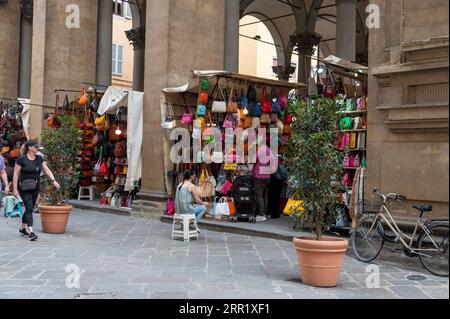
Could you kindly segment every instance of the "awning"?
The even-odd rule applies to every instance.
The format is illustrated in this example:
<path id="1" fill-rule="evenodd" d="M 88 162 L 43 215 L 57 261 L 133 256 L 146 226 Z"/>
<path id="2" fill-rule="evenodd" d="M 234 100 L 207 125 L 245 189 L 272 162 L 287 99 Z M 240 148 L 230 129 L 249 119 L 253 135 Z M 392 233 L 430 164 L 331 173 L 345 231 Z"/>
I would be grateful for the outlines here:
<path id="1" fill-rule="evenodd" d="M 321 61 L 325 63 L 344 69 L 357 73 L 366 74 L 367 76 L 369 68 L 360 64 L 354 63 L 348 60 L 334 56 L 335 55 L 331 55 Z"/>
<path id="2" fill-rule="evenodd" d="M 31 138 L 29 130 L 30 130 L 31 119 L 31 115 L 30 104 L 31 103 L 30 99 L 18 98 L 19 103 L 23 106 L 22 114 L 21 115 L 23 124 L 23 128 L 27 137 L 27 139 Z"/>

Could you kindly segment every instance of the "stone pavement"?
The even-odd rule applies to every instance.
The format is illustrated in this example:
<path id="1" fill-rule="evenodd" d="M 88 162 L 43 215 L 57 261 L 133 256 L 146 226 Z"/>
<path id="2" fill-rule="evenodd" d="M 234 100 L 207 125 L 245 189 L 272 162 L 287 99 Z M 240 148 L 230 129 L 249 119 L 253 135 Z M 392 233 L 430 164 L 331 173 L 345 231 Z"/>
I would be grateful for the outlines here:
<path id="1" fill-rule="evenodd" d="M 418 260 L 391 259 L 391 254 L 384 255 L 373 265 L 378 265 L 380 270 L 380 288 L 366 288 L 367 266 L 346 255 L 340 283 L 337 288 L 323 289 L 306 286 L 300 282 L 295 251 L 291 242 L 232 234 L 203 231 L 199 240 L 188 243 L 170 240 L 171 226 L 160 222 L 88 211 L 75 210 L 71 216 L 66 235 L 50 235 L 40 233 L 40 220 L 36 216 L 36 229 L 40 237 L 38 242 L 31 243 L 17 235 L 18 220 L 0 219 L 0 298 L 98 299 L 107 298 L 140 299 L 144 298 L 167 299 L 278 299 L 316 299 L 381 298 L 385 299 L 414 298 L 426 299 L 435 298 L 449 298 L 448 279 L 433 276 L 422 270 Z M 81 269 L 80 288 L 71 289 L 66 287 L 66 278 L 69 284 L 73 283 L 73 269 L 65 269 L 69 265 L 75 265 Z M 406 278 L 412 274 L 424 276 L 423 281 L 411 281 Z"/>

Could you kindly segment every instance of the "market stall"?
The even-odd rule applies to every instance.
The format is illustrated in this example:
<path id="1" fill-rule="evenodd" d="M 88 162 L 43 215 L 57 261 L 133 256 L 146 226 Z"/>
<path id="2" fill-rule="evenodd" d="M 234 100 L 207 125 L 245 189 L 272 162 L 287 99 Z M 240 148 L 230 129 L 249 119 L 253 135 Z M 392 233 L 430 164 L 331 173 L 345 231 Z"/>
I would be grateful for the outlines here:
<path id="1" fill-rule="evenodd" d="M 195 172 L 197 177 L 196 183 L 203 199 L 211 204 L 212 209 L 208 213 L 207 218 L 253 221 L 254 212 L 247 214 L 250 207 L 255 208 L 255 202 L 249 203 L 246 208 L 242 200 L 253 197 L 252 167 L 255 162 L 251 160 L 251 150 L 261 145 L 252 145 L 245 133 L 252 129 L 257 132 L 261 129 L 277 129 L 278 133 L 275 139 L 268 136 L 268 145 L 279 144 L 276 153 L 278 162 L 282 162 L 284 147 L 290 135 L 290 125 L 293 119 L 288 111 L 289 99 L 297 99 L 298 89 L 305 89 L 304 84 L 286 82 L 221 71 L 193 71 L 194 80 L 179 87 L 163 89 L 161 99 L 161 127 L 167 131 L 166 141 L 167 145 L 165 163 L 167 175 L 166 186 L 168 193 L 173 196 L 168 203 L 167 214 L 174 214 L 173 201 L 176 191 L 176 187 L 181 181 L 184 170 L 189 168 Z M 174 163 L 169 157 L 171 147 L 178 141 L 170 140 L 170 134 L 174 128 L 184 128 L 190 137 L 189 161 L 184 159 L 179 163 Z M 278 195 L 280 204 L 272 213 L 277 218 L 283 209 L 280 190 Z M 221 150 L 208 153 L 205 148 L 217 142 Z M 276 172 L 282 189 L 285 185 L 287 175 Z M 225 142 L 230 134 L 234 144 L 233 148 L 226 148 Z M 266 189 L 265 204 L 269 206 L 270 187 Z M 201 144 L 201 150 L 196 152 L 195 143 Z M 244 188 L 249 189 L 250 196 L 245 195 Z M 244 144 L 242 150 L 238 144 Z"/>

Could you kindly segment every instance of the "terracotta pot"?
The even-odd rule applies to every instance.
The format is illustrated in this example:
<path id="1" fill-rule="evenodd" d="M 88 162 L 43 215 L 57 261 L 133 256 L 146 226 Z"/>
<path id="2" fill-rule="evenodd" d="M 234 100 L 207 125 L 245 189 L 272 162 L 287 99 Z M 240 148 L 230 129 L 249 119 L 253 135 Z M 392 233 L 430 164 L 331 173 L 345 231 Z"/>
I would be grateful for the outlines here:
<path id="1" fill-rule="evenodd" d="M 69 205 L 56 206 L 52 206 L 40 205 L 39 207 L 41 218 L 42 230 L 44 233 L 57 234 L 61 234 L 65 232 L 67 223 L 72 209 L 73 207 Z"/>
<path id="2" fill-rule="evenodd" d="M 342 265 L 343 258 L 348 247 L 348 241 L 342 239 L 327 237 L 323 237 L 322 240 L 318 241 L 312 238 L 295 238 L 294 243 L 300 267 L 301 277 L 303 283 L 311 286 L 322 287 L 336 287 L 338 283 Z"/>

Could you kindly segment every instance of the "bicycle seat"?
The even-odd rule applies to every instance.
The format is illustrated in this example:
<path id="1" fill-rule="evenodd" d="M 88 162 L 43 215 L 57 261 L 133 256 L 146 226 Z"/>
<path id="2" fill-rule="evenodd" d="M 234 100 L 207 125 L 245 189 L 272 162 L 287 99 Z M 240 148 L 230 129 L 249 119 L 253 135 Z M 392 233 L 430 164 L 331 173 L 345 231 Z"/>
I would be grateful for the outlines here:
<path id="1" fill-rule="evenodd" d="M 431 205 L 424 205 L 422 206 L 418 205 L 414 205 L 413 208 L 419 210 L 417 211 L 426 212 L 431 212 L 433 210 L 433 206 Z"/>

